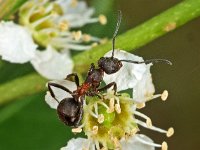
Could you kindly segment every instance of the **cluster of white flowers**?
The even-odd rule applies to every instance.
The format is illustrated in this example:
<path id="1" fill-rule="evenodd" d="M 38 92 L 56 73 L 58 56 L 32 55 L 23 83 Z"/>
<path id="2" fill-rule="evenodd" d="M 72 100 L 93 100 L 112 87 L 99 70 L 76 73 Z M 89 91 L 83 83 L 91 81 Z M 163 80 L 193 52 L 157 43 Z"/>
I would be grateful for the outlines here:
<path id="1" fill-rule="evenodd" d="M 43 76 L 49 79 L 63 79 L 68 74 L 72 72 L 73 68 L 73 62 L 70 56 L 69 50 L 88 50 L 97 43 L 101 43 L 101 39 L 92 36 L 88 34 L 84 34 L 79 30 L 76 29 L 90 23 L 100 22 L 102 24 L 106 24 L 106 17 L 102 15 L 96 18 L 91 18 L 94 13 L 94 9 L 87 7 L 86 3 L 82 1 L 70 0 L 57 0 L 53 1 L 47 0 L 30 0 L 25 3 L 19 10 L 19 19 L 17 24 L 12 21 L 0 21 L 0 55 L 2 59 L 8 61 L 12 63 L 23 63 L 30 62 L 37 71 Z M 43 46 L 43 50 L 39 49 Z"/>
<path id="2" fill-rule="evenodd" d="M 86 101 L 84 105 L 84 113 L 81 125 L 77 128 L 73 128 L 71 132 L 78 133 L 84 131 L 88 138 L 87 139 L 83 138 L 71 139 L 65 147 L 61 148 L 61 150 L 96 150 L 94 149 L 102 150 L 111 149 L 134 150 L 155 150 L 155 147 L 159 147 L 163 150 L 167 150 L 168 148 L 167 144 L 165 141 L 161 144 L 157 144 L 153 142 L 153 140 L 142 134 L 139 134 L 139 126 L 141 126 L 158 132 L 163 133 L 168 137 L 173 136 L 174 130 L 171 126 L 168 130 L 164 130 L 157 127 L 153 126 L 151 119 L 137 110 L 138 109 L 145 107 L 146 102 L 158 97 L 160 97 L 164 101 L 168 98 L 168 93 L 165 89 L 162 94 L 158 94 L 154 95 L 155 89 L 152 80 L 150 69 L 151 64 L 134 64 L 123 62 L 123 67 L 116 73 L 109 75 L 104 75 L 104 80 L 106 84 L 107 84 L 113 81 L 117 83 L 117 89 L 119 93 L 121 90 L 132 89 L 133 92 L 132 97 L 125 93 L 115 94 L 112 90 L 108 90 L 108 91 L 102 94 L 102 98 L 86 97 Z M 144 61 L 141 57 L 131 54 L 121 50 L 115 50 L 115 54 L 114 56 L 120 60 L 125 59 L 136 61 Z M 61 89 L 53 87 L 53 91 L 58 101 L 62 101 L 65 97 L 71 97 L 71 95 Z M 67 80 L 62 81 L 51 81 L 60 84 L 66 87 L 72 91 L 76 90 L 75 83 Z M 51 106 L 49 107 L 56 109 L 58 104 L 50 95 L 48 91 L 44 100 Z M 104 55 L 110 58 L 112 50 L 111 51 Z M 147 120 L 144 122 L 136 118 L 138 117 Z"/>

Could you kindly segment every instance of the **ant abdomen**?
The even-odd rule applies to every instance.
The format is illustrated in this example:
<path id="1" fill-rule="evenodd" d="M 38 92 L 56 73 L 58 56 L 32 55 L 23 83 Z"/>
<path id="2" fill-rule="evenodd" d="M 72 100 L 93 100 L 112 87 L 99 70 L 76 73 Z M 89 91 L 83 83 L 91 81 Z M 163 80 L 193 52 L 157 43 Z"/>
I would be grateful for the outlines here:
<path id="1" fill-rule="evenodd" d="M 117 72 L 122 66 L 122 65 L 121 61 L 116 58 L 112 57 L 101 57 L 98 62 L 98 66 L 107 74 L 112 74 Z"/>
<path id="2" fill-rule="evenodd" d="M 80 107 L 78 102 L 73 98 L 66 98 L 64 99 L 58 104 L 57 111 L 59 117 L 61 121 L 65 123 L 67 125 L 73 127 L 79 124 L 79 120 L 80 116 L 81 115 L 83 114 L 79 112 L 82 111 Z"/>

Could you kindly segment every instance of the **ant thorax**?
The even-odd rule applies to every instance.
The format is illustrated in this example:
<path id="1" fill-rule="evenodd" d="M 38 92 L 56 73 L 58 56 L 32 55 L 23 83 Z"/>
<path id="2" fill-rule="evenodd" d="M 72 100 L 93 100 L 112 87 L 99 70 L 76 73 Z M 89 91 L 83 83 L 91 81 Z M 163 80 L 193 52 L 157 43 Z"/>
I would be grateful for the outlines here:
<path id="1" fill-rule="evenodd" d="M 104 73 L 104 72 L 101 68 L 95 69 L 95 66 L 92 65 L 88 73 L 87 78 L 86 77 L 85 83 L 91 83 L 92 86 L 96 88 L 99 87 L 100 84 L 103 79 Z"/>

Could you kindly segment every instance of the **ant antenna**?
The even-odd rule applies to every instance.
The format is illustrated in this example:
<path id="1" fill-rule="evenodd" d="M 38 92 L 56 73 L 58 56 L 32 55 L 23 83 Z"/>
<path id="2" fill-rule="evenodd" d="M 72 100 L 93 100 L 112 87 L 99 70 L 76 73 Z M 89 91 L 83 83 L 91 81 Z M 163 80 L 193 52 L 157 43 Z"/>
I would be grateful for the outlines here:
<path id="1" fill-rule="evenodd" d="M 146 60 L 141 62 L 129 60 L 120 60 L 120 61 L 132 63 L 138 64 L 147 63 L 156 63 L 163 62 L 167 64 L 172 65 L 172 62 L 166 59 L 148 59 L 150 60 Z"/>
<path id="2" fill-rule="evenodd" d="M 122 14 L 121 10 L 118 10 L 118 16 L 117 23 L 115 31 L 113 35 L 112 42 L 112 54 L 111 58 L 115 57 L 114 56 L 115 43 L 115 39 L 117 35 L 121 22 L 122 18 Z"/>

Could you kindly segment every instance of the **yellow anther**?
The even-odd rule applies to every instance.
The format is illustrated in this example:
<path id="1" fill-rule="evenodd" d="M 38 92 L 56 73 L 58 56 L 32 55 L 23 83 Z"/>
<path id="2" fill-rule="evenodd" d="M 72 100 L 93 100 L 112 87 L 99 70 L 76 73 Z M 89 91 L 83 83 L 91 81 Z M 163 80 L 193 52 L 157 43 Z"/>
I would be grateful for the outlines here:
<path id="1" fill-rule="evenodd" d="M 121 112 L 121 109 L 119 104 L 115 104 L 115 109 L 118 114 L 122 113 Z"/>
<path id="2" fill-rule="evenodd" d="M 78 3 L 78 1 L 76 0 L 71 0 L 71 5 L 72 7 L 76 7 Z"/>
<path id="3" fill-rule="evenodd" d="M 69 30 L 69 23 L 65 20 L 63 20 L 63 21 L 59 23 L 59 27 L 61 31 L 64 31 Z"/>
<path id="4" fill-rule="evenodd" d="M 87 42 L 91 41 L 91 36 L 88 34 L 84 34 L 82 38 L 83 40 L 83 41 Z"/>
<path id="5" fill-rule="evenodd" d="M 162 146 L 162 150 L 168 150 L 168 146 L 166 142 L 165 141 L 163 142 L 161 148 Z"/>
<path id="6" fill-rule="evenodd" d="M 138 132 L 138 128 L 133 128 L 130 132 L 131 137 L 132 136 L 134 135 Z"/>
<path id="7" fill-rule="evenodd" d="M 137 103 L 136 106 L 138 109 L 144 108 L 146 105 L 145 103 Z"/>
<path id="8" fill-rule="evenodd" d="M 151 128 L 152 126 L 152 122 L 150 118 L 147 118 L 146 123 L 148 128 Z"/>
<path id="9" fill-rule="evenodd" d="M 168 136 L 166 137 L 170 137 L 174 134 L 174 130 L 171 126 L 168 130 L 166 135 Z"/>
<path id="10" fill-rule="evenodd" d="M 105 115 L 101 114 L 99 115 L 98 116 L 98 121 L 100 124 L 104 122 L 104 116 Z"/>
<path id="11" fill-rule="evenodd" d="M 105 25 L 107 23 L 107 19 L 106 16 L 102 15 L 99 15 L 99 22 L 103 25 Z"/>
<path id="12" fill-rule="evenodd" d="M 72 131 L 74 133 L 81 133 L 82 132 L 82 128 L 73 128 Z"/>
<path id="13" fill-rule="evenodd" d="M 78 32 L 73 32 L 72 34 L 73 36 L 76 41 L 80 40 L 81 36 L 82 36 L 82 32 L 80 31 L 76 31 Z"/>
<path id="14" fill-rule="evenodd" d="M 92 132 L 93 134 L 97 134 L 98 132 L 98 126 L 93 126 Z"/>
<path id="15" fill-rule="evenodd" d="M 168 91 L 166 90 L 165 89 L 161 95 L 161 98 L 164 102 L 168 97 Z"/>

